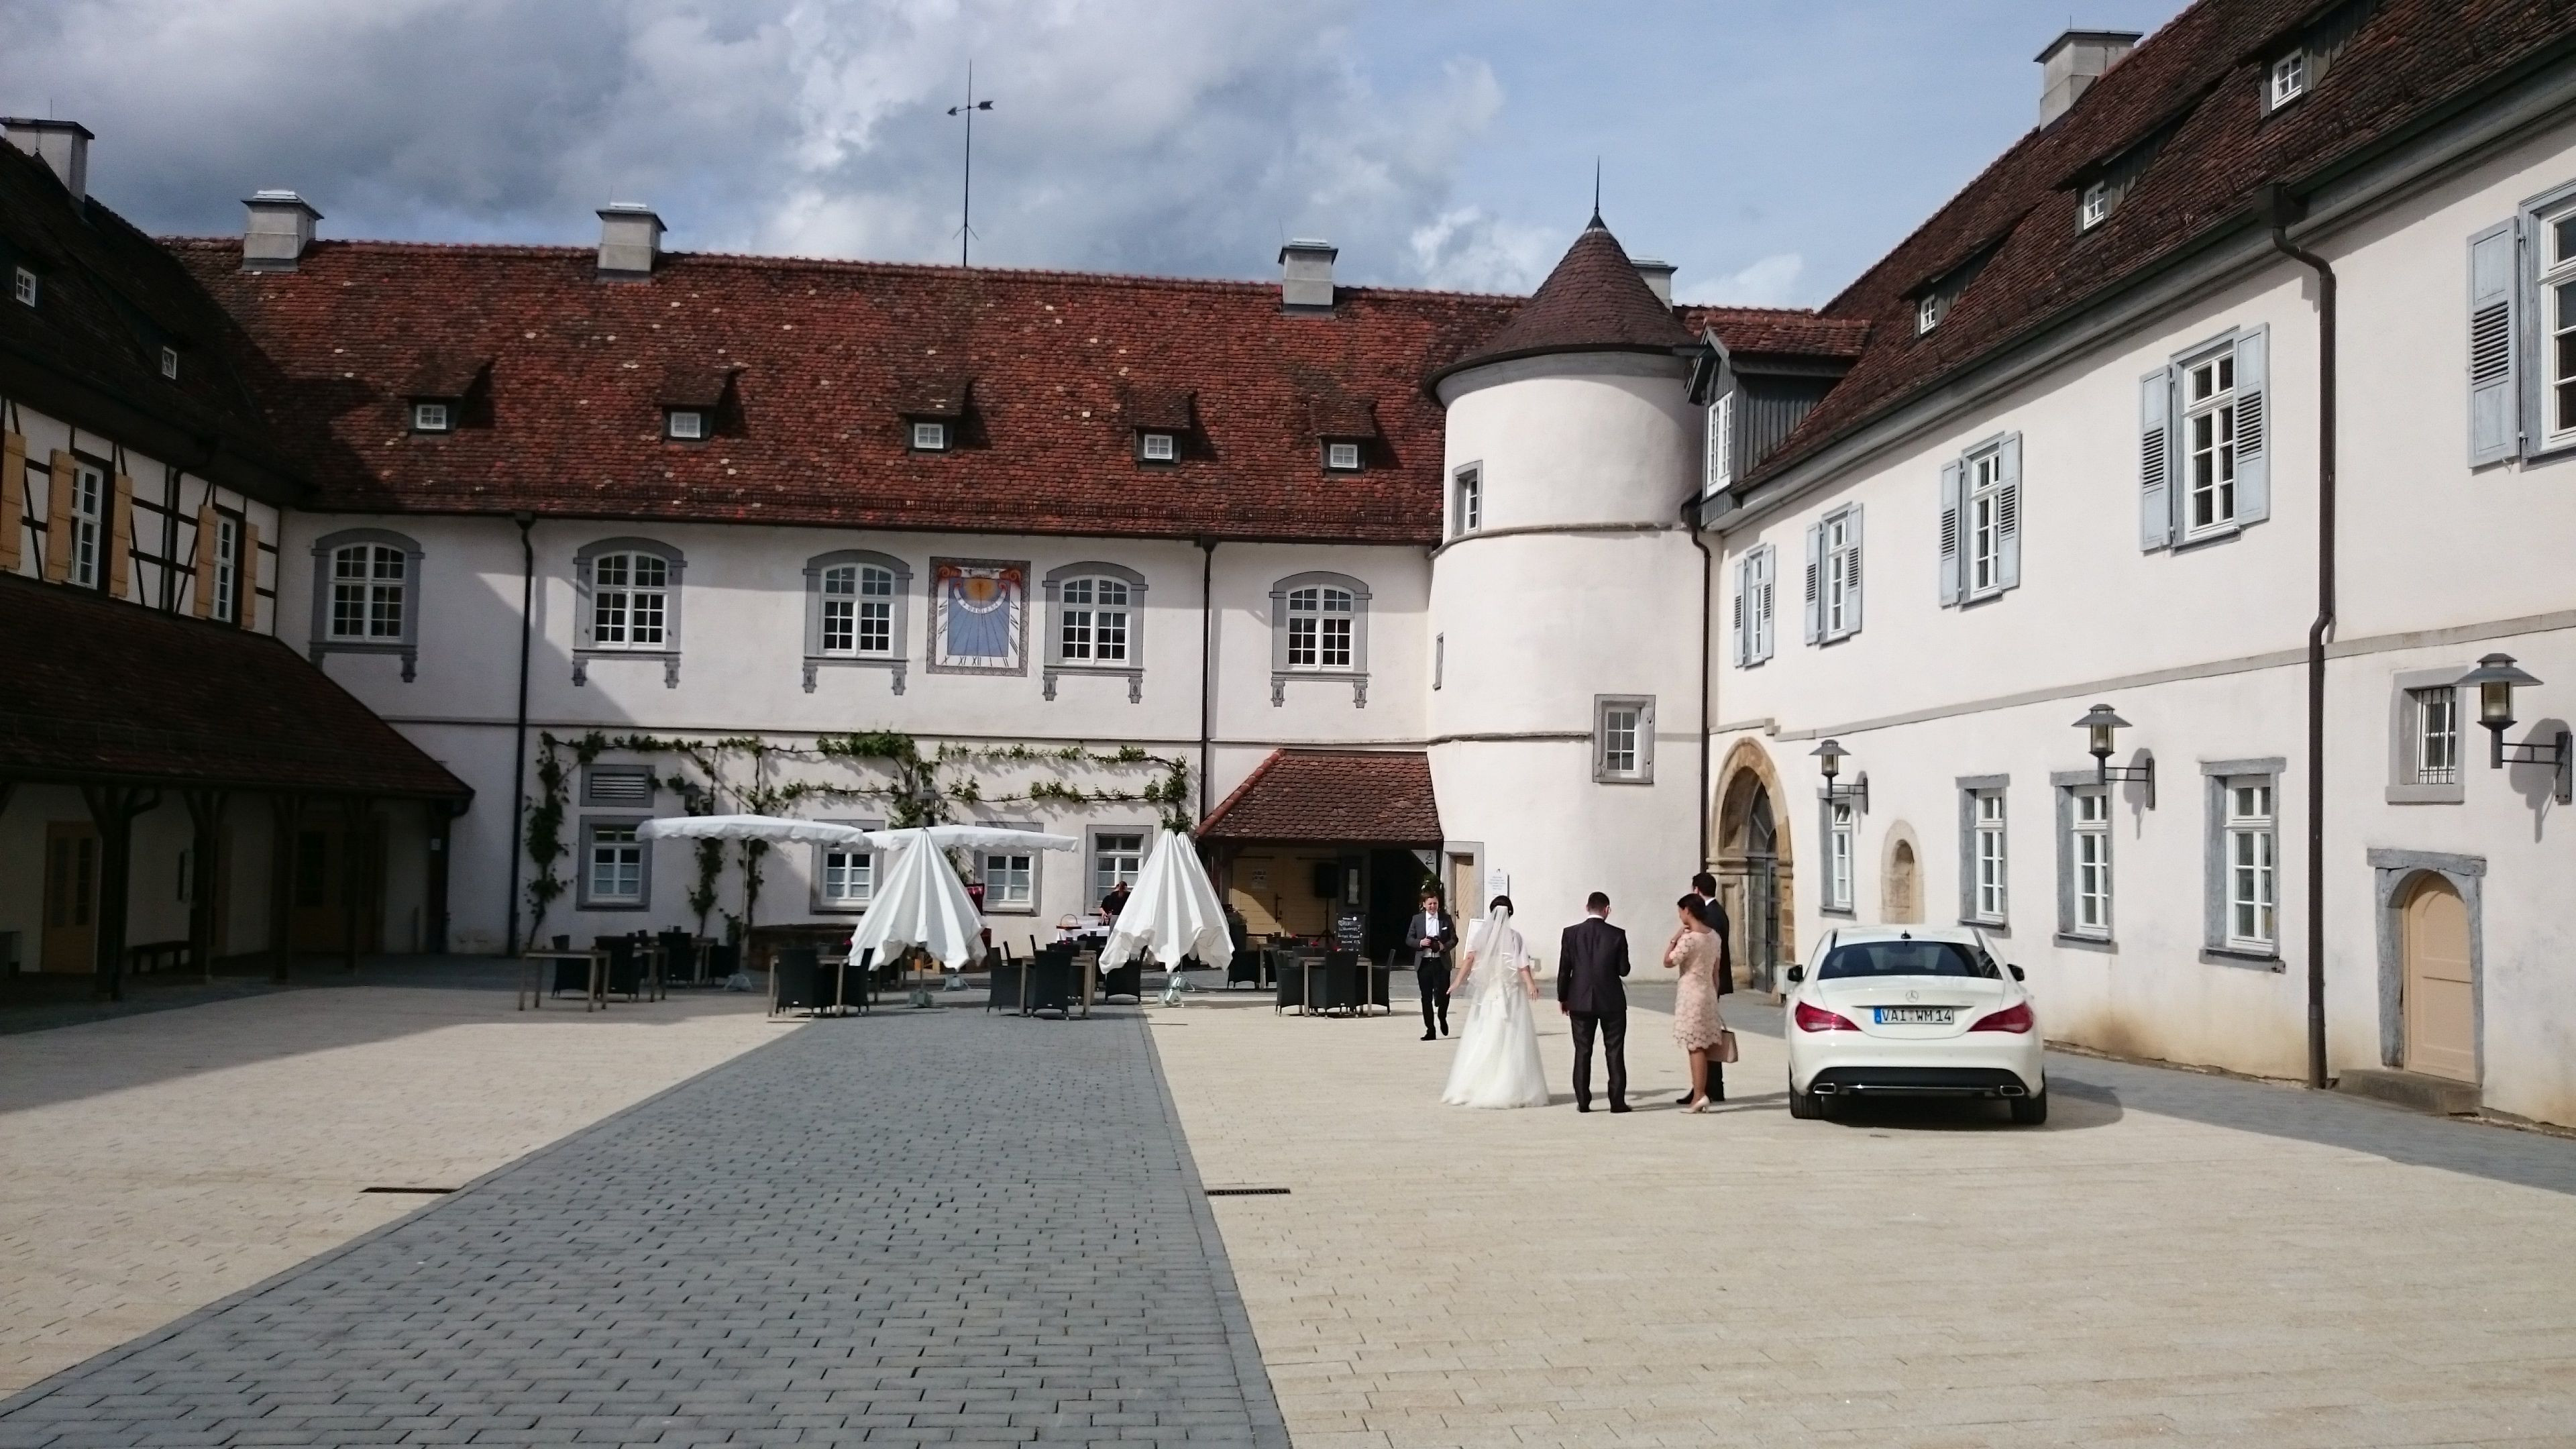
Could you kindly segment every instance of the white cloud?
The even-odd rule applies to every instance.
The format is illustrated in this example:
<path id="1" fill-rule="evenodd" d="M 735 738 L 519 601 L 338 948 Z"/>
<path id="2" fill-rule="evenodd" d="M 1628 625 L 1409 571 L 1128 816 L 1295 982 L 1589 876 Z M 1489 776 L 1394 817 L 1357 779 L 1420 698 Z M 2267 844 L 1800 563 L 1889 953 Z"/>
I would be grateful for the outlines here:
<path id="1" fill-rule="evenodd" d="M 93 189 L 151 229 L 222 233 L 239 227 L 238 199 L 256 186 L 295 186 L 327 213 L 324 235 L 587 241 L 602 201 L 648 200 L 664 212 L 674 247 L 938 260 L 953 257 L 961 128 L 943 112 L 960 98 L 968 58 L 995 109 L 976 118 L 975 205 L 979 263 L 1233 275 L 1266 274 L 1283 233 L 1331 236 L 1349 278 L 1457 286 L 1529 286 L 1547 256 L 1532 231 L 1460 204 L 1452 194 L 1461 159 L 1503 108 L 1502 88 L 1482 60 L 1457 60 L 1403 93 L 1379 94 L 1360 73 L 1348 27 L 1359 0 L 1274 0 L 1258 6 L 1170 0 L 372 0 L 0 0 L 0 108 L 69 115 L 97 131 Z"/>
<path id="2" fill-rule="evenodd" d="M 1799 253 L 1779 253 L 1764 257 L 1734 272 L 1680 288 L 1682 301 L 1699 304 L 1728 304 L 1752 306 L 1787 306 L 1796 304 L 1798 283 L 1804 270 L 1804 259 Z"/>

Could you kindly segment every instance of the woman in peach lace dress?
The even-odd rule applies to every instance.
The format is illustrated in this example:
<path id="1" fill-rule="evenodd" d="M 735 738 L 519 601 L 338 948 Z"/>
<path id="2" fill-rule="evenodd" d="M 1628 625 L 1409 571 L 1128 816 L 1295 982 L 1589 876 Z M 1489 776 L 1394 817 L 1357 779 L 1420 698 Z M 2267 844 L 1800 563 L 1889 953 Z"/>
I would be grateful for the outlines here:
<path id="1" fill-rule="evenodd" d="M 1665 965 L 1679 972 L 1672 1029 L 1675 1042 L 1686 1052 L 1692 1095 L 1684 1105 L 1693 1112 L 1706 1112 L 1711 1107 L 1705 1089 L 1710 1058 L 1718 1049 L 1726 1029 L 1720 1010 L 1714 975 L 1721 954 L 1718 939 L 1697 914 L 1698 896 L 1683 896 L 1678 903 L 1679 926 L 1665 950 Z"/>

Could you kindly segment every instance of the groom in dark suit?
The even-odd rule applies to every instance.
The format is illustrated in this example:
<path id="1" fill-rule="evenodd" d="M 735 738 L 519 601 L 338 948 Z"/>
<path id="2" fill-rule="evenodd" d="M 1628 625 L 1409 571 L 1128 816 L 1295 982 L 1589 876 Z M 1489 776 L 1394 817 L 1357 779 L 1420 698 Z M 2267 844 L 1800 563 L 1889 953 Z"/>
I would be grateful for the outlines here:
<path id="1" fill-rule="evenodd" d="M 1606 894 L 1595 890 L 1587 898 L 1587 918 L 1562 932 L 1557 987 L 1561 1011 L 1571 1019 L 1574 1042 L 1574 1088 L 1578 1111 L 1591 1111 L 1591 1061 L 1596 1028 L 1605 1048 L 1610 1111 L 1620 1114 L 1631 1110 L 1626 1100 L 1627 1075 L 1624 1060 L 1626 1004 L 1622 980 L 1631 970 L 1625 932 L 1609 924 L 1610 901 Z"/>

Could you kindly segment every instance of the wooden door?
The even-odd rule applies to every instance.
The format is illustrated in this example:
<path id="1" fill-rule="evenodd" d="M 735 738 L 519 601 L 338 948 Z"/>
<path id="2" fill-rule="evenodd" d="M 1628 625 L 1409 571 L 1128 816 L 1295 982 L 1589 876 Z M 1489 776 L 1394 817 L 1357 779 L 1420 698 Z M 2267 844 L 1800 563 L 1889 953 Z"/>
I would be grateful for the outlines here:
<path id="1" fill-rule="evenodd" d="M 357 888 L 358 946 L 363 953 L 380 950 L 381 884 L 381 829 L 371 822 L 353 833 L 342 820 L 309 818 L 296 828 L 290 859 L 290 941 L 298 952 L 329 953 L 343 949 L 346 940 L 348 900 L 353 882 Z"/>
<path id="2" fill-rule="evenodd" d="M 100 855 L 98 832 L 92 822 L 50 822 L 47 827 L 44 891 L 44 925 L 40 956 L 41 970 L 48 972 L 85 973 L 96 971 L 96 953 Z"/>
<path id="3" fill-rule="evenodd" d="M 2411 891 L 2403 908 L 2405 1063 L 2407 1070 L 2463 1081 L 2477 1080 L 2475 986 L 2471 964 L 2468 915 L 2464 901 L 2447 879 L 2427 874 Z"/>

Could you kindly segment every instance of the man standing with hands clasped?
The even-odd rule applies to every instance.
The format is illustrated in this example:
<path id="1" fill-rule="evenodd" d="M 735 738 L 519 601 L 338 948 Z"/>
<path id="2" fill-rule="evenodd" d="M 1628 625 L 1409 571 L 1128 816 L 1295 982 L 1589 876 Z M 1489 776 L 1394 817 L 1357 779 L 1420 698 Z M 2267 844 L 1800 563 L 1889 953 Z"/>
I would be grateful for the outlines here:
<path id="1" fill-rule="evenodd" d="M 1417 979 L 1425 1028 L 1422 1039 L 1429 1042 L 1448 1034 L 1447 1015 L 1451 972 L 1450 959 L 1458 939 L 1453 918 L 1441 908 L 1442 900 L 1437 891 L 1426 890 L 1421 897 L 1421 909 L 1409 924 L 1407 940 L 1416 954 Z"/>
<path id="2" fill-rule="evenodd" d="M 1587 899 L 1587 919 L 1566 928 L 1562 935 L 1557 983 L 1561 1011 L 1571 1019 L 1574 1042 L 1574 1090 L 1578 1111 L 1591 1111 L 1591 1060 L 1596 1029 L 1605 1048 L 1609 1111 L 1621 1114 L 1632 1110 L 1626 1100 L 1627 1075 L 1624 1060 L 1626 1005 L 1622 980 L 1630 971 L 1626 933 L 1608 922 L 1610 902 L 1605 892 L 1593 891 Z"/>

